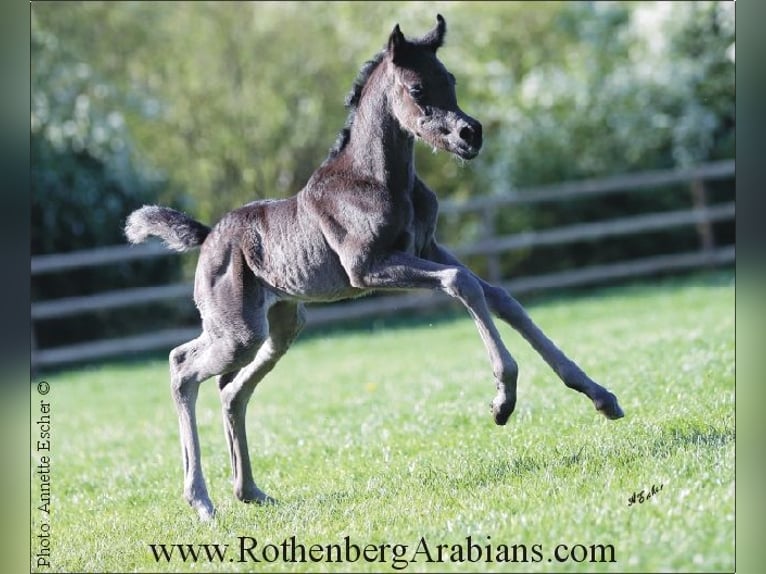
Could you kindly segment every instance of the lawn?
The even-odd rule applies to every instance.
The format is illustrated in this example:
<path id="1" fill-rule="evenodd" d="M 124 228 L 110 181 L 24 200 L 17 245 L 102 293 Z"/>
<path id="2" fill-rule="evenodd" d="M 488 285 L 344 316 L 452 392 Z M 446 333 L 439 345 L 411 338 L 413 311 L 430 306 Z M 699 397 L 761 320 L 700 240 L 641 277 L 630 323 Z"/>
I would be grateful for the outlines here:
<path id="1" fill-rule="evenodd" d="M 498 322 L 505 341 L 520 365 L 518 409 L 504 428 L 493 425 L 488 405 L 495 392 L 481 341 L 467 315 L 450 314 L 429 320 L 392 323 L 379 328 L 309 335 L 299 340 L 254 394 L 247 417 L 256 483 L 281 503 L 270 508 L 245 505 L 234 499 L 215 383 L 202 386 L 198 406 L 203 465 L 218 515 L 213 523 L 200 523 L 181 497 L 182 475 L 177 423 L 170 397 L 165 360 L 125 362 L 46 374 L 51 391 L 41 396 L 32 382 L 32 470 L 49 454 L 49 483 L 40 471 L 32 477 L 32 569 L 38 571 L 542 571 L 730 571 L 734 569 L 735 423 L 734 278 L 728 273 L 683 280 L 610 288 L 540 301 L 527 307 L 534 320 L 589 374 L 618 395 L 627 417 L 611 422 L 598 415 L 587 398 L 566 388 L 522 339 L 507 326 Z M 50 451 L 36 451 L 42 430 L 40 400 L 50 404 Z M 48 484 L 51 492 L 50 517 L 36 508 Z M 42 553 L 51 566 L 36 568 L 37 553 Z M 186 552 L 201 552 L 195 562 Z"/>

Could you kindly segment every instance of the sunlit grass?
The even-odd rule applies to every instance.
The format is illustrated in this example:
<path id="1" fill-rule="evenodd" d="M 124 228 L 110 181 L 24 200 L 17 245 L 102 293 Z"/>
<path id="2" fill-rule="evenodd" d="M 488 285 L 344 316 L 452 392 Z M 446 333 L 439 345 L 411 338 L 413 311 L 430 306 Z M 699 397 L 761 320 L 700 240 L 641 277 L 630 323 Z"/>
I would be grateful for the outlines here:
<path id="1" fill-rule="evenodd" d="M 441 544 L 465 544 L 468 536 L 478 545 L 541 545 L 540 561 L 515 564 L 468 562 L 429 563 L 421 552 L 407 571 L 720 571 L 734 568 L 734 280 L 720 275 L 685 283 L 601 290 L 593 295 L 556 299 L 530 306 L 530 314 L 584 369 L 618 395 L 627 417 L 614 423 L 600 417 L 586 398 L 564 387 L 526 343 L 506 326 L 500 328 L 521 369 L 518 408 L 506 427 L 495 427 L 488 410 L 494 389 L 484 351 L 471 321 L 466 317 L 359 332 L 312 335 L 298 342 L 255 393 L 247 416 L 256 482 L 282 504 L 265 508 L 244 505 L 234 500 L 215 384 L 202 386 L 198 408 L 204 468 L 219 517 L 212 524 L 201 524 L 181 497 L 181 464 L 175 413 L 170 400 L 165 361 L 109 365 L 48 375 L 52 413 L 52 571 L 261 571 L 392 571 L 392 561 L 347 563 L 238 563 L 235 553 L 239 535 L 278 545 L 293 535 L 302 545 L 342 543 L 346 535 L 356 544 L 407 544 L 410 559 L 422 536 L 432 549 Z M 150 543 L 216 543 L 232 545 L 223 562 L 154 561 Z M 613 545 L 615 563 L 549 562 L 557 544 Z M 655 486 L 664 488 L 649 500 L 628 506 L 629 495 Z M 33 506 L 32 550 L 36 552 L 39 515 Z M 36 420 L 39 398 L 33 387 L 32 420 Z"/>

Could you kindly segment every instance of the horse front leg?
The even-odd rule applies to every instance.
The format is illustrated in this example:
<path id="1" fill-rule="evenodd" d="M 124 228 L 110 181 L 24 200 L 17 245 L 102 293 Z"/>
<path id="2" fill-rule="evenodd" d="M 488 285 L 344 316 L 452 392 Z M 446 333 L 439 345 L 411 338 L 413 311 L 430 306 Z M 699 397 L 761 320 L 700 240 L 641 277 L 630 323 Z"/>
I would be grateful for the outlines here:
<path id="1" fill-rule="evenodd" d="M 441 291 L 460 301 L 466 308 L 472 317 L 487 351 L 496 383 L 496 395 L 491 404 L 494 421 L 499 425 L 504 425 L 515 408 L 518 366 L 502 342 L 498 331 L 492 320 L 481 285 L 473 275 L 463 267 L 448 266 L 422 259 L 403 253 L 396 253 L 362 273 L 350 273 L 353 286 L 366 289 L 391 288 L 409 289 L 414 288 L 422 288 Z"/>
<path id="2" fill-rule="evenodd" d="M 505 321 L 523 336 L 567 386 L 584 394 L 592 401 L 596 409 L 609 419 L 617 419 L 623 417 L 624 413 L 619 404 L 615 395 L 594 381 L 573 361 L 558 348 L 533 321 L 519 302 L 503 288 L 487 283 L 464 267 L 454 256 L 434 241 L 429 251 L 428 258 L 439 263 L 463 268 L 474 277 L 481 286 L 487 302 L 493 313 Z"/>

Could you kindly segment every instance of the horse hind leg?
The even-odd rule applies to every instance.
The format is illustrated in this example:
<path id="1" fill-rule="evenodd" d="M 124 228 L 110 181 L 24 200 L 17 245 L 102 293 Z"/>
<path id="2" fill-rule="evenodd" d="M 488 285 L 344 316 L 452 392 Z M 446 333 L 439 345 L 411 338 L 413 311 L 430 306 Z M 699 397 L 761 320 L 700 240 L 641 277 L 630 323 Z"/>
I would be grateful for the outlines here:
<path id="1" fill-rule="evenodd" d="M 253 478 L 246 433 L 246 411 L 251 396 L 259 382 L 272 370 L 278 361 L 286 352 L 301 330 L 305 322 L 303 305 L 286 302 L 278 302 L 268 312 L 269 335 L 258 350 L 252 362 L 235 373 L 230 373 L 219 377 L 219 395 L 222 406 L 224 429 L 231 460 L 234 494 L 240 501 L 264 504 L 274 503 L 275 500 L 262 491 L 256 484 Z"/>
<path id="2" fill-rule="evenodd" d="M 204 521 L 214 517 L 214 507 L 208 494 L 201 465 L 199 441 L 196 418 L 196 404 L 199 386 L 206 377 L 193 364 L 193 357 L 203 354 L 210 341 L 203 335 L 172 350 L 169 356 L 171 391 L 178 416 L 184 478 L 183 492 L 184 498 L 195 510 Z"/>
<path id="3" fill-rule="evenodd" d="M 202 520 L 208 520 L 214 517 L 215 509 L 208 493 L 201 465 L 200 447 L 196 416 L 196 403 L 200 384 L 212 376 L 234 370 L 251 359 L 259 343 L 257 337 L 250 338 L 246 344 L 223 337 L 214 337 L 204 332 L 199 337 L 172 350 L 169 357 L 170 368 L 171 392 L 178 415 L 184 477 L 183 495 L 186 501 L 195 509 Z"/>

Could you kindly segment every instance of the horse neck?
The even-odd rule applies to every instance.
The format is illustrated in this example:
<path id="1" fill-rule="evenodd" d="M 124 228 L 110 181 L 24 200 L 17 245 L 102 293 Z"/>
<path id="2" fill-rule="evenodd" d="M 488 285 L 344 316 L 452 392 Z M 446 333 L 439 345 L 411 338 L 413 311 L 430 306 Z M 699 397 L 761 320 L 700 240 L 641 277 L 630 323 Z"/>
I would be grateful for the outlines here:
<path id="1" fill-rule="evenodd" d="M 383 62 L 368 80 L 367 85 L 358 106 L 351 129 L 347 152 L 356 171 L 373 180 L 383 182 L 391 192 L 409 192 L 414 182 L 414 138 L 400 127 L 399 123 L 392 113 L 387 94 L 393 80 L 385 71 Z"/>

